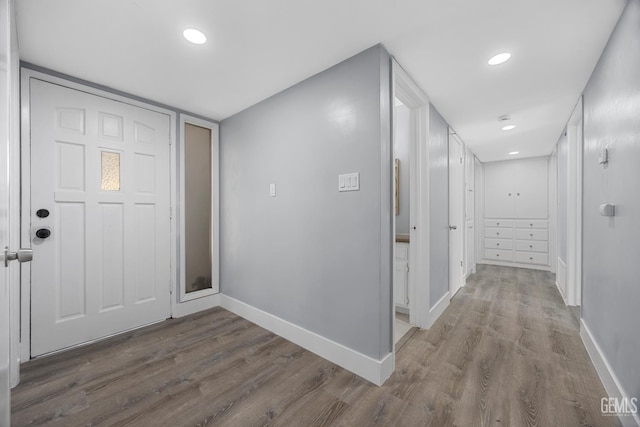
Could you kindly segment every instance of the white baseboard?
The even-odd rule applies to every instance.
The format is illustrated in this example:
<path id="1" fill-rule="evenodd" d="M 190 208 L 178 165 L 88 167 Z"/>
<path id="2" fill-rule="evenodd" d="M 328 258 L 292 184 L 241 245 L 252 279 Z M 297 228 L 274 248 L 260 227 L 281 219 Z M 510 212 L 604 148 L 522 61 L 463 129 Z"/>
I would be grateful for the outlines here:
<path id="1" fill-rule="evenodd" d="M 449 305 L 451 297 L 448 290 L 435 305 L 430 309 L 425 323 L 422 327 L 424 329 L 429 329 L 442 314 Z"/>
<path id="2" fill-rule="evenodd" d="M 171 314 L 173 318 L 178 318 L 182 317 L 215 307 L 220 306 L 220 293 L 211 295 L 195 299 L 179 303 L 172 303 L 172 312 Z"/>
<path id="3" fill-rule="evenodd" d="M 483 265 L 492 265 L 509 267 L 529 269 L 539 270 L 546 271 L 551 271 L 551 267 L 543 265 L 536 265 L 504 261 L 499 261 L 483 259 L 477 263 Z"/>
<path id="4" fill-rule="evenodd" d="M 615 397 L 619 399 L 630 398 L 622 388 L 618 379 L 600 348 L 583 319 L 581 319 L 580 326 L 580 335 L 587 351 L 602 382 L 608 395 L 603 397 Z M 633 416 L 623 416 L 619 417 L 621 423 L 623 427 L 640 427 L 640 417 L 638 413 Z M 630 396 L 634 398 L 639 396 Z"/>
<path id="5" fill-rule="evenodd" d="M 381 360 L 374 359 L 287 321 L 240 301 L 220 293 L 220 305 L 224 308 L 276 334 L 350 371 L 377 385 L 382 385 L 391 375 L 394 369 L 395 361 L 393 352 L 389 353 Z"/>

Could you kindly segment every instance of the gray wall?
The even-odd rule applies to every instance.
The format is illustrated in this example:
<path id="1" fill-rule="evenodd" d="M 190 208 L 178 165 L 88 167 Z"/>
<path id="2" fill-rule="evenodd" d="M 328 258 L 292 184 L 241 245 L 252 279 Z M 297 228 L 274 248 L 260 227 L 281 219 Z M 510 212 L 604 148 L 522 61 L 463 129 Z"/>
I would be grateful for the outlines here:
<path id="1" fill-rule="evenodd" d="M 629 397 L 640 397 L 640 365 L 638 361 L 640 346 L 638 327 L 640 323 L 640 193 L 640 174 L 640 0 L 630 0 L 584 92 L 584 144 L 583 245 L 583 295 L 582 316 L 623 387 Z M 616 216 L 611 218 L 600 216 L 597 208 L 603 203 L 616 203 Z M 610 161 L 607 167 L 598 166 L 598 153 L 603 145 L 609 146 Z"/>
<path id="2" fill-rule="evenodd" d="M 391 258 L 392 240 L 391 191 L 392 187 L 390 125 L 390 57 L 383 47 L 377 45 L 226 120 L 221 123 L 221 292 L 373 358 L 380 359 L 391 351 Z M 338 174 L 360 172 L 360 192 L 338 192 Z M 277 197 L 269 197 L 269 183 L 277 184 Z"/>
<path id="3" fill-rule="evenodd" d="M 558 142 L 557 151 L 557 234 L 558 238 L 557 243 L 557 255 L 566 265 L 567 261 L 567 214 L 568 204 L 567 200 L 568 192 L 568 139 L 565 131 Z M 555 263 L 555 260 L 550 260 L 551 263 Z"/>
<path id="4" fill-rule="evenodd" d="M 411 122 L 410 115 L 411 111 L 404 105 L 399 105 L 394 108 L 395 119 L 394 120 L 395 127 L 394 131 L 395 135 L 394 142 L 394 156 L 400 160 L 400 213 L 396 218 L 396 234 L 410 234 L 409 223 L 410 217 L 409 213 L 410 205 L 410 194 L 409 190 L 410 182 L 410 128 Z"/>
<path id="5" fill-rule="evenodd" d="M 429 197 L 430 209 L 429 214 L 430 236 L 429 242 L 430 248 L 430 304 L 432 308 L 449 290 L 449 204 L 448 143 L 448 125 L 432 104 L 429 107 Z"/>

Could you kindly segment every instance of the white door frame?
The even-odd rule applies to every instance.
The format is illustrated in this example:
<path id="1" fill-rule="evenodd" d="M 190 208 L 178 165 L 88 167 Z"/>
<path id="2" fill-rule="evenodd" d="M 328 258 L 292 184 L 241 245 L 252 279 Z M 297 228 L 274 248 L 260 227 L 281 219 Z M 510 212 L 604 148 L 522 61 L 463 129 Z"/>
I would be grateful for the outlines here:
<path id="1" fill-rule="evenodd" d="M 196 309 L 187 310 L 191 313 L 218 305 L 218 298 L 214 295 L 219 293 L 219 185 L 219 124 L 181 113 L 179 117 L 180 139 L 179 149 L 180 157 L 180 201 L 179 218 L 185 218 L 185 172 L 186 168 L 185 161 L 185 124 L 191 124 L 211 130 L 211 160 L 212 170 L 211 185 L 212 189 L 211 210 L 212 214 L 211 227 L 212 281 L 212 288 L 198 291 L 188 294 L 186 292 L 186 263 L 185 220 L 180 220 L 180 236 L 179 299 L 180 303 L 190 302 L 189 306 L 196 306 Z M 172 299 L 173 312 L 177 310 L 183 311 L 187 307 L 179 306 L 177 299 Z M 203 301 L 194 301 L 200 299 Z"/>
<path id="2" fill-rule="evenodd" d="M 583 178 L 582 174 L 583 150 L 582 132 L 583 120 L 583 109 L 582 98 L 581 96 L 567 124 L 568 163 L 567 216 L 567 277 L 566 281 L 567 295 L 567 304 L 572 306 L 581 305 L 582 276 L 582 194 Z"/>
<path id="3" fill-rule="evenodd" d="M 66 79 L 26 68 L 21 68 L 21 75 L 21 135 L 21 185 L 22 191 L 21 206 L 22 212 L 20 238 L 23 247 L 30 247 L 30 230 L 31 192 L 30 167 L 31 163 L 30 152 L 31 129 L 30 114 L 30 82 L 32 78 L 66 87 L 149 110 L 165 114 L 170 116 L 170 126 L 169 137 L 171 145 L 170 152 L 170 182 L 171 212 L 170 229 L 172 246 L 171 250 L 170 271 L 170 284 L 171 300 L 173 301 L 177 291 L 176 284 L 176 256 L 178 242 L 177 237 L 177 224 L 175 212 L 177 190 L 176 183 L 176 134 L 175 130 L 176 118 L 176 113 L 173 111 Z M 31 312 L 30 308 L 31 296 L 31 274 L 30 269 L 23 266 L 21 274 L 21 335 L 20 356 L 23 361 L 29 360 L 31 353 L 31 336 L 30 332 Z"/>
<path id="4" fill-rule="evenodd" d="M 408 288 L 410 324 L 423 328 L 429 328 L 429 244 L 429 222 L 427 217 L 429 210 L 428 173 L 428 129 L 429 99 L 402 68 L 394 58 L 392 62 L 392 100 L 397 97 L 411 111 L 410 115 L 412 127 L 410 134 L 410 187 L 409 191 L 410 203 L 410 240 L 409 263 L 409 284 Z M 392 313 L 395 313 L 395 299 L 393 295 L 391 299 L 393 306 Z M 392 206 L 395 210 L 395 191 Z M 395 243 L 393 258 L 395 261 Z M 395 237 L 395 220 L 393 233 Z"/>

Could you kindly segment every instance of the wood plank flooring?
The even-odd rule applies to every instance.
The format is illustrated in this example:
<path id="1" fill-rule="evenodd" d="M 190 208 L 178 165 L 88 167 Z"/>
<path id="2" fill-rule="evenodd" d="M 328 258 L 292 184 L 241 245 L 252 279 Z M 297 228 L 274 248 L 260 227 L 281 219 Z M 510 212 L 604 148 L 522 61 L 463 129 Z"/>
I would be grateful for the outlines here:
<path id="1" fill-rule="evenodd" d="M 180 319 L 174 319 L 81 348 L 23 364 L 21 384 L 12 392 L 12 424 L 16 426 L 42 425 L 63 426 L 412 426 L 560 426 L 619 426 L 617 418 L 600 416 L 600 398 L 607 396 L 580 340 L 576 318 L 563 304 L 551 274 L 539 271 L 481 265 L 477 274 L 470 276 L 467 286 L 461 289 L 441 317 L 429 331 L 415 331 L 398 351 L 395 374 L 379 388 L 339 367 L 227 311 L 219 308 Z"/>

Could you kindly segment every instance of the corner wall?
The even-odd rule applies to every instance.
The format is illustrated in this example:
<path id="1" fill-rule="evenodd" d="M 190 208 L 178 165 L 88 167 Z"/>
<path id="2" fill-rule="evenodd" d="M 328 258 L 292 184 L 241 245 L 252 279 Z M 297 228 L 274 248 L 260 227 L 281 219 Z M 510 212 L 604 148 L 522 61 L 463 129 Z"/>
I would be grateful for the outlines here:
<path id="1" fill-rule="evenodd" d="M 584 154 L 583 235 L 583 292 L 582 319 L 593 340 L 619 389 L 629 397 L 640 398 L 640 366 L 638 359 L 640 344 L 638 329 L 640 318 L 640 197 L 638 186 L 640 180 L 640 0 L 630 0 L 608 43 L 584 92 Z M 599 205 L 605 203 L 616 204 L 616 217 L 600 216 Z M 605 166 L 598 164 L 598 155 L 603 146 L 609 149 L 609 163 Z M 606 389 L 611 394 L 611 386 Z M 604 371 L 599 369 L 602 378 Z"/>
<path id="2" fill-rule="evenodd" d="M 390 57 L 382 46 L 375 46 L 221 122 L 221 292 L 231 298 L 375 360 L 382 360 L 392 352 L 392 288 L 392 157 L 390 134 Z M 360 191 L 338 193 L 338 174 L 360 172 Z M 270 184 L 276 184 L 276 197 L 269 197 Z"/>

